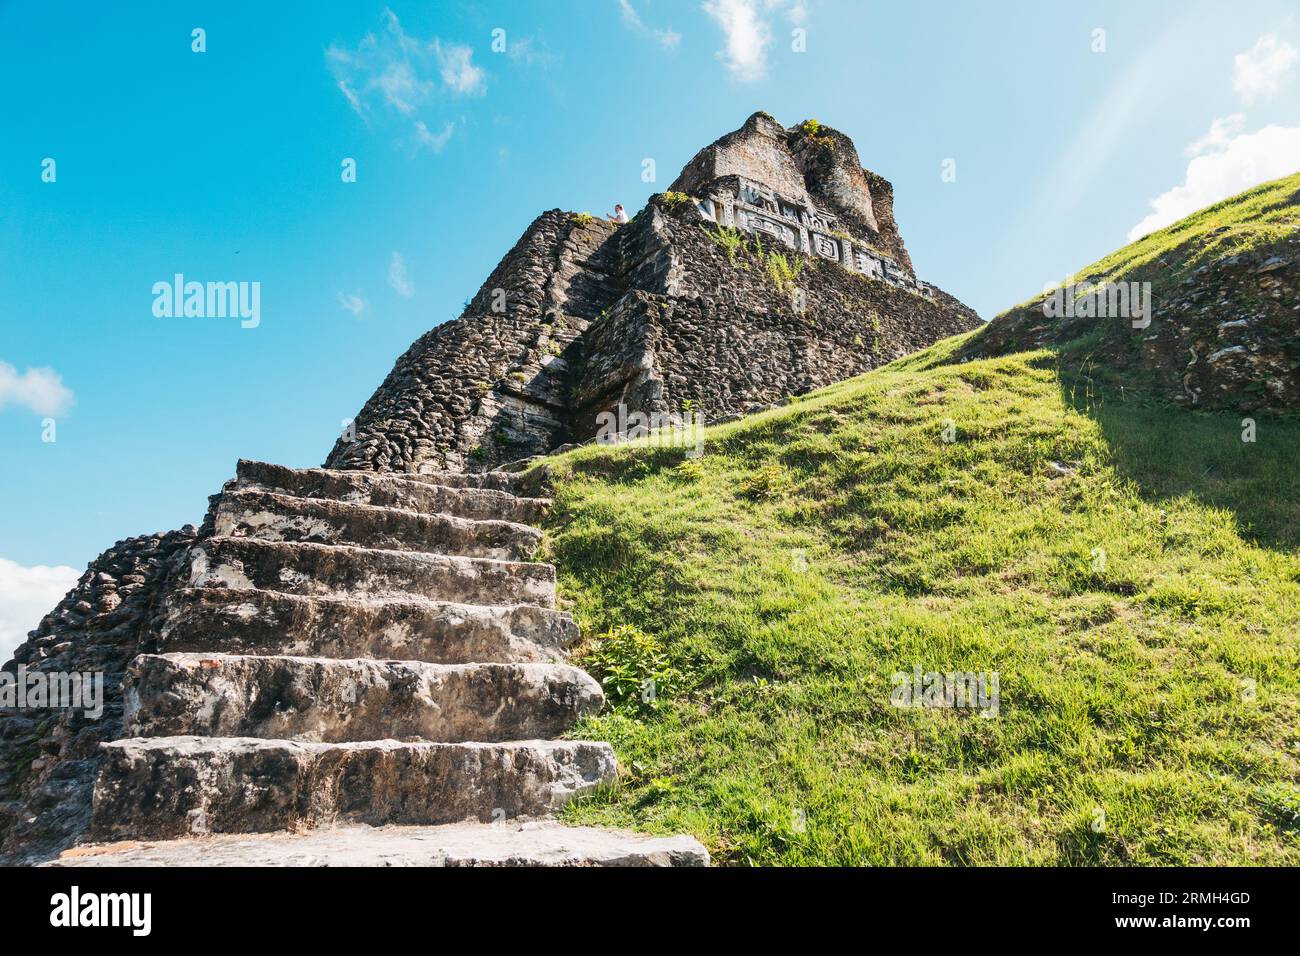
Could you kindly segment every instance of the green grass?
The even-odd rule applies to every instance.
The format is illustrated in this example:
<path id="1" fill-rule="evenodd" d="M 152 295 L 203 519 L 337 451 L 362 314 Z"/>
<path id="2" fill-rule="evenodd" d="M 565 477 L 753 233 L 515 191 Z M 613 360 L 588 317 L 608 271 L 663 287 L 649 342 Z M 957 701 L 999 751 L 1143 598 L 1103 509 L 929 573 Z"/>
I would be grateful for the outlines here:
<path id="1" fill-rule="evenodd" d="M 1300 424 L 1258 416 L 1258 441 L 1242 443 L 1239 415 L 1188 412 L 1081 388 L 1046 350 L 953 364 L 962 339 L 952 339 L 897 363 L 741 421 L 707 429 L 704 456 L 684 465 L 683 451 L 635 444 L 578 450 L 550 460 L 557 486 L 545 557 L 559 567 L 561 595 L 588 635 L 576 658 L 603 673 L 636 674 L 624 646 L 674 677 L 650 706 L 628 694 L 573 733 L 614 744 L 622 770 L 619 783 L 567 809 L 569 822 L 695 834 L 727 864 L 1300 864 L 1300 654 L 1300 477 Z M 928 671 L 998 672 L 999 715 L 890 706 L 893 672 Z M 1052 461 L 1075 469 L 1067 478 L 1048 475 Z"/>

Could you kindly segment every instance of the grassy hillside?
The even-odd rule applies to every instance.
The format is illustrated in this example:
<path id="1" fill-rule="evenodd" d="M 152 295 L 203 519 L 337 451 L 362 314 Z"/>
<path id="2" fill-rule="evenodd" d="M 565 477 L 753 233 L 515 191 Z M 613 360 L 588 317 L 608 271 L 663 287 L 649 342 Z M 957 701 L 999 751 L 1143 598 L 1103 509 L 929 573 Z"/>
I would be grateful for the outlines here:
<path id="1" fill-rule="evenodd" d="M 1050 318 L 1044 314 L 1042 294 L 1001 314 L 965 343 L 960 357 L 981 358 L 1048 346 L 1092 381 L 1118 389 L 1153 394 L 1189 408 L 1300 409 L 1300 173 L 1255 188 L 1200 211 L 1175 224 L 1155 232 L 1078 271 L 1076 281 L 1094 283 L 1150 283 L 1150 326 L 1135 329 L 1130 318 Z"/>
<path id="2" fill-rule="evenodd" d="M 1152 280 L 1157 293 L 1167 292 L 1196 270 L 1226 256 L 1241 255 L 1282 244 L 1293 237 L 1300 222 L 1300 172 L 1290 176 L 1264 184 L 1205 208 L 1169 226 L 1156 230 L 1079 271 L 1078 276 L 1094 282 L 1116 282 L 1139 278 Z M 1041 301 L 1041 295 L 1030 301 Z"/>
<path id="3" fill-rule="evenodd" d="M 560 566 L 562 592 L 587 634 L 579 659 L 605 680 L 615 704 L 574 734 L 613 742 L 624 772 L 619 785 L 566 811 L 570 821 L 697 834 L 724 864 L 1069 864 L 1300 863 L 1300 476 L 1300 424 L 1258 415 L 1256 442 L 1243 442 L 1240 414 L 1193 412 L 1119 395 L 1060 371 L 1056 353 L 1040 350 L 953 363 L 965 340 L 955 340 L 755 417 L 707 430 L 704 456 L 688 462 L 680 449 L 588 447 L 553 459 L 557 504 L 549 526 L 549 558 Z M 998 715 L 965 709 L 894 707 L 891 674 L 924 671 L 998 672 Z M 653 674 L 658 693 L 648 704 L 632 691 Z"/>

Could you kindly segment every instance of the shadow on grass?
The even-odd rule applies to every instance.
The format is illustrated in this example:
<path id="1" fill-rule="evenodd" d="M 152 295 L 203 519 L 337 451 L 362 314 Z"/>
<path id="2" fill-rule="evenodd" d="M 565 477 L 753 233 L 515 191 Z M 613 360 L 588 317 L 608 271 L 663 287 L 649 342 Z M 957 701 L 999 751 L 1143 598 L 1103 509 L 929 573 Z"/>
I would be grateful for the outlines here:
<path id="1" fill-rule="evenodd" d="M 1192 411 L 1144 398 L 1124 397 L 1110 390 L 1088 389 L 1086 381 L 1063 373 L 1060 379 L 1064 401 L 1099 425 L 1119 471 L 1134 482 L 1152 503 L 1189 495 L 1206 506 L 1227 510 L 1235 516 L 1241 538 L 1271 550 L 1293 551 L 1300 547 L 1300 416 L 1264 412 Z"/>

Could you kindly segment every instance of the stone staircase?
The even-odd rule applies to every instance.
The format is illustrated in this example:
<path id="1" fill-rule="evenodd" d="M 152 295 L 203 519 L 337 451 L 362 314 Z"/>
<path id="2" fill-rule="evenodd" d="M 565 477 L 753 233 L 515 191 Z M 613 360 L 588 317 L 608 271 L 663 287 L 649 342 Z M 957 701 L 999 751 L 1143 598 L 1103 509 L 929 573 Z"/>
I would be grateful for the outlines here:
<path id="1" fill-rule="evenodd" d="M 320 846 L 346 858 L 375 862 L 708 864 L 707 852 L 695 841 L 539 823 L 572 799 L 616 778 L 615 756 L 608 744 L 554 739 L 604 704 L 600 685 L 563 656 L 579 632 L 571 616 L 556 609 L 555 568 L 531 561 L 542 537 L 536 527 L 550 501 L 525 494 L 520 476 L 501 472 L 421 475 L 301 469 L 244 461 L 210 508 L 208 531 L 190 550 L 156 613 L 154 651 L 134 659 L 124 683 L 124 723 L 131 738 L 108 743 L 95 789 L 91 829 L 96 840 L 135 842 L 76 848 L 58 861 L 61 865 L 204 860 L 203 846 L 226 846 L 211 862 L 319 862 Z"/>

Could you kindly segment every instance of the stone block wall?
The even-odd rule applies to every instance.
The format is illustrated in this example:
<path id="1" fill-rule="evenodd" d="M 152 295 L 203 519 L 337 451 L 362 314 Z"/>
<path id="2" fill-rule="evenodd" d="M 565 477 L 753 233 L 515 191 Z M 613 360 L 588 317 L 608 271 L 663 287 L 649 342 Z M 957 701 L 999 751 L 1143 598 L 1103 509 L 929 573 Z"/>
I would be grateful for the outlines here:
<path id="1" fill-rule="evenodd" d="M 100 758 L 98 744 L 122 737 L 121 681 L 128 663 L 146 648 L 148 624 L 156 597 L 179 558 L 196 539 L 200 531 L 189 525 L 182 530 L 121 540 L 93 561 L 75 586 L 19 647 L 5 669 L 16 673 L 19 664 L 30 671 L 103 674 L 104 713 L 96 720 L 79 710 L 25 709 L 0 713 L 0 862 L 20 862 L 64 847 L 88 827 L 91 794 Z"/>
<path id="2" fill-rule="evenodd" d="M 620 237 L 624 259 L 633 272 L 639 266 L 654 277 L 626 293 L 606 316 L 596 319 L 584 334 L 579 388 L 575 393 L 574 440 L 590 438 L 598 415 L 624 402 L 631 411 L 674 413 L 690 402 L 708 421 L 741 413 L 851 377 L 920 349 L 941 338 L 976 328 L 980 320 L 972 311 L 940 291 L 926 296 L 859 273 L 830 260 L 806 257 L 793 286 L 779 288 L 758 257 L 753 243 L 732 257 L 709 236 L 719 227 L 703 221 L 691 203 L 671 204 L 659 196 Z"/>
<path id="3" fill-rule="evenodd" d="M 429 331 L 408 349 L 356 418 L 353 428 L 341 436 L 325 462 L 328 467 L 399 471 L 482 470 L 562 444 L 569 432 L 568 408 L 575 344 L 589 321 L 613 300 L 598 253 L 613 232 L 612 224 L 551 209 L 537 218 L 489 277 L 460 318 Z"/>

